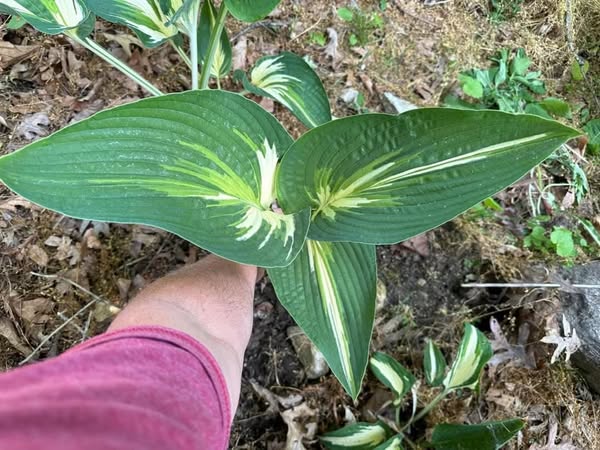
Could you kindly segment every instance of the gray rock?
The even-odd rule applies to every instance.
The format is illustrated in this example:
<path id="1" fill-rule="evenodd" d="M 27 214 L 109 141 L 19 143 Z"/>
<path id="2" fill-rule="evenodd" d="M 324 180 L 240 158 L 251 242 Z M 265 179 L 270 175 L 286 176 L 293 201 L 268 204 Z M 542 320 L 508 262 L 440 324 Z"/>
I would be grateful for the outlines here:
<path id="1" fill-rule="evenodd" d="M 573 288 L 561 291 L 560 296 L 561 305 L 564 313 L 572 328 L 576 330 L 582 344 L 581 348 L 573 354 L 571 359 L 574 365 L 579 368 L 593 390 L 600 395 L 600 289 L 577 289 Z M 569 284 L 600 285 L 600 261 L 595 261 L 590 263 L 564 270 L 562 275 Z"/>
<path id="2" fill-rule="evenodd" d="M 356 100 L 358 97 L 359 93 L 356 89 L 352 88 L 348 88 L 343 91 L 342 92 L 340 98 L 343 102 L 349 105 L 353 104 Z"/>
<path id="3" fill-rule="evenodd" d="M 304 367 L 308 379 L 317 379 L 329 372 L 329 367 L 323 355 L 309 339 L 299 327 L 295 326 L 287 328 L 287 333 L 298 356 L 300 361 Z"/>

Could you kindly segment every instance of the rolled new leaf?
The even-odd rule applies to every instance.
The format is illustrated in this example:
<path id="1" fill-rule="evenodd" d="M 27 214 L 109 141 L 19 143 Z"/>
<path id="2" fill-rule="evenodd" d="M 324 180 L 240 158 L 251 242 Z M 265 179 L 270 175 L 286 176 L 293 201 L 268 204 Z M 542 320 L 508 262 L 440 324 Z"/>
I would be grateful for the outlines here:
<path id="1" fill-rule="evenodd" d="M 374 448 L 373 450 L 403 450 L 404 448 L 401 443 L 403 438 L 400 435 L 393 437 L 390 439 Z"/>
<path id="2" fill-rule="evenodd" d="M 126 26 L 133 29 L 145 47 L 155 47 L 180 33 L 172 19 L 183 5 L 183 0 L 86 0 L 88 7 L 97 15 L 108 21 Z"/>
<path id="3" fill-rule="evenodd" d="M 284 268 L 270 269 L 268 273 L 280 301 L 298 324 L 324 355 L 331 369 L 349 394 L 356 400 L 359 393 L 368 360 L 369 347 L 374 318 L 376 290 L 376 265 L 375 248 L 369 245 L 307 241 L 305 246 L 298 256 L 290 266 Z"/>
<path id="4" fill-rule="evenodd" d="M 81 28 L 77 34 L 82 37 L 89 34 L 92 31 L 95 19 L 82 0 L 71 0 L 67 1 L 59 0 L 0 0 L 0 13 L 4 13 L 18 16 L 38 30 L 44 33 L 53 35 L 73 31 L 78 28 Z"/>
<path id="5" fill-rule="evenodd" d="M 492 350 L 491 345 L 487 338 L 475 327 L 469 324 L 465 324 L 465 332 L 460 345 L 455 359 L 448 373 L 444 379 L 443 384 L 446 390 L 452 390 L 462 388 L 468 388 L 475 389 L 478 385 L 481 373 L 483 368 L 492 355 Z"/>
<path id="6" fill-rule="evenodd" d="M 404 395 L 410 391 L 416 380 L 412 374 L 398 362 L 393 358 L 386 354 L 381 352 L 375 352 L 370 360 L 370 366 L 371 370 L 378 380 L 394 392 L 394 405 L 399 406 Z"/>
<path id="7" fill-rule="evenodd" d="M 355 116 L 330 122 L 306 133 L 288 151 L 282 161 L 278 177 L 278 196 L 280 204 L 286 211 L 298 211 L 310 207 L 313 211 L 309 237 L 318 240 L 387 244 L 399 242 L 438 226 L 494 194 L 517 180 L 562 144 L 581 133 L 557 122 L 530 115 L 516 115 L 495 111 L 473 111 L 433 108 L 413 110 L 397 116 L 377 114 Z"/>
<path id="8" fill-rule="evenodd" d="M 438 347 L 430 340 L 428 340 L 424 352 L 424 367 L 425 377 L 428 384 L 434 387 L 441 385 L 443 381 L 447 365 L 444 356 Z"/>
<path id="9" fill-rule="evenodd" d="M 0 159 L 0 180 L 17 193 L 40 205 L 73 217 L 112 222 L 147 224 L 170 231 L 201 247 L 229 259 L 247 264 L 270 266 L 285 266 L 291 263 L 303 245 L 308 226 L 308 211 L 287 215 L 273 211 L 271 206 L 275 200 L 274 181 L 278 158 L 293 141 L 277 120 L 256 104 L 238 95 L 221 91 L 193 91 L 148 99 L 106 110 Z"/>
<path id="10" fill-rule="evenodd" d="M 503 421 L 487 422 L 473 425 L 445 424 L 437 425 L 434 429 L 431 441 L 431 446 L 437 450 L 500 450 L 524 427 L 525 423 L 519 419 L 508 419 Z"/>
<path id="11" fill-rule="evenodd" d="M 224 0 L 226 5 L 233 16 L 239 20 L 246 22 L 253 22 L 262 19 L 271 13 L 277 6 L 281 0 Z"/>
<path id="12" fill-rule="evenodd" d="M 341 450 L 345 449 L 364 450 L 369 450 L 374 448 L 384 442 L 389 435 L 388 428 L 381 423 L 356 423 L 326 434 L 319 438 L 325 447 L 331 450 Z"/>
<path id="13" fill-rule="evenodd" d="M 198 40 L 199 60 L 204 61 L 208 52 L 209 41 L 213 30 L 216 25 L 216 19 L 217 13 L 212 0 L 205 0 L 201 12 L 200 24 L 198 32 Z M 218 42 L 211 71 L 211 76 L 217 78 L 221 78 L 227 75 L 231 69 L 232 61 L 232 47 L 226 30 L 224 29 Z"/>
<path id="14" fill-rule="evenodd" d="M 328 122 L 332 120 L 329 100 L 319 77 L 303 58 L 289 52 L 284 52 L 275 56 L 269 56 L 259 59 L 252 71 L 249 80 L 243 71 L 236 71 L 236 78 L 241 80 L 246 90 L 255 94 L 271 98 L 280 103 L 288 109 L 305 125 L 309 128 L 313 128 Z"/>

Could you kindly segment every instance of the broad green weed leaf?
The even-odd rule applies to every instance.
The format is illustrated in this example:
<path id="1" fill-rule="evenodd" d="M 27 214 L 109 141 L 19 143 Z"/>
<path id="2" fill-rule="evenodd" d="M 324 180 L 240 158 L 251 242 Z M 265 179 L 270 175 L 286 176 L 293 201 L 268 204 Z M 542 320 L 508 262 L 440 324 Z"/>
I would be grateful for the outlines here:
<path id="1" fill-rule="evenodd" d="M 374 244 L 389 244 L 398 242 L 439 226 L 516 181 L 568 140 L 579 135 L 578 131 L 549 120 L 527 115 L 516 115 L 495 111 L 474 111 L 433 108 L 408 111 L 398 116 L 367 114 L 332 121 L 306 133 L 285 154 L 278 173 L 278 202 L 286 212 L 300 211 L 310 207 L 313 211 L 309 237 L 316 240 L 360 242 Z"/>
<path id="2" fill-rule="evenodd" d="M 337 14 L 340 19 L 347 22 L 351 22 L 353 19 L 354 15 L 353 11 L 348 8 L 345 7 L 341 7 L 337 9 Z"/>
<path id="3" fill-rule="evenodd" d="M 160 1 L 156 0 L 86 0 L 89 7 L 95 14 L 110 22 L 124 25 L 134 30 L 144 45 L 148 47 L 154 47 L 177 35 L 179 31 L 177 27 L 171 20 L 183 5 L 183 0 Z"/>
<path id="4" fill-rule="evenodd" d="M 522 49 L 518 49 L 516 53 L 511 62 L 511 75 L 524 76 L 527 72 L 527 71 L 531 64 L 531 60 L 527 57 L 525 51 Z"/>
<path id="5" fill-rule="evenodd" d="M 308 211 L 286 216 L 272 211 L 271 206 L 275 199 L 274 178 L 278 156 L 292 143 L 292 139 L 278 122 L 258 105 L 236 94 L 207 90 L 168 95 L 139 101 L 102 112 L 0 159 L 0 178 L 7 186 L 35 203 L 73 217 L 112 222 L 145 224 L 165 229 L 223 257 L 247 264 L 270 266 L 284 266 L 290 263 L 303 246 L 308 224 Z"/>
<path id="6" fill-rule="evenodd" d="M 592 153 L 596 153 L 600 152 L 600 119 L 593 119 L 586 124 L 583 128 L 586 133 L 588 137 L 588 148 Z"/>
<path id="7" fill-rule="evenodd" d="M 384 442 L 388 436 L 388 430 L 383 424 L 377 423 L 358 423 L 350 425 L 343 428 L 326 434 L 319 438 L 325 447 L 331 450 L 341 450 L 345 449 L 364 450 L 371 450 Z"/>
<path id="8" fill-rule="evenodd" d="M 446 362 L 442 353 L 432 340 L 428 340 L 425 347 L 424 354 L 424 370 L 427 383 L 432 386 L 436 387 L 442 384 L 447 366 Z"/>
<path id="9" fill-rule="evenodd" d="M 210 38 L 212 31 L 216 25 L 217 12 L 213 4 L 212 0 L 205 0 L 202 8 L 199 31 L 198 35 L 199 39 L 199 60 L 203 62 L 207 54 Z M 221 78 L 225 76 L 231 70 L 232 58 L 232 47 L 226 30 L 223 30 L 219 43 L 217 47 L 211 72 L 211 76 Z"/>
<path id="10" fill-rule="evenodd" d="M 448 424 L 437 425 L 434 429 L 431 441 L 432 447 L 437 450 L 499 450 L 515 436 L 526 425 L 521 419 L 509 419 L 507 420 L 470 425 Z"/>
<path id="11" fill-rule="evenodd" d="M 566 228 L 562 227 L 555 227 L 550 236 L 550 240 L 556 247 L 556 251 L 557 255 L 565 258 L 577 256 L 577 250 L 576 250 L 572 231 Z"/>
<path id="12" fill-rule="evenodd" d="M 482 98 L 484 91 L 482 83 L 478 80 L 467 75 L 461 74 L 458 78 L 462 88 L 465 93 L 471 97 L 478 99 Z"/>
<path id="13" fill-rule="evenodd" d="M 354 398 L 358 396 L 368 360 L 369 346 L 374 318 L 376 286 L 376 265 L 375 250 L 373 246 L 357 244 L 320 242 L 308 240 L 302 251 L 290 266 L 284 268 L 270 269 L 269 274 L 279 299 L 283 305 L 298 324 L 324 355 L 331 369 L 349 394 Z"/>
<path id="14" fill-rule="evenodd" d="M 0 0 L 0 13 L 4 13 L 18 16 L 38 30 L 47 34 L 58 34 L 75 29 L 83 24 L 90 19 L 90 13 L 83 0 Z"/>
<path id="15" fill-rule="evenodd" d="M 272 12 L 282 0 L 224 0 L 230 12 L 237 19 L 246 22 L 254 22 L 264 18 Z"/>
<path id="16" fill-rule="evenodd" d="M 401 443 L 403 439 L 399 436 L 395 436 L 383 443 L 374 448 L 373 450 L 403 450 L 404 448 Z"/>
<path id="17" fill-rule="evenodd" d="M 569 118 L 571 117 L 571 109 L 569 103 L 560 99 L 552 97 L 548 97 L 538 103 L 551 114 L 558 117 Z"/>
<path id="18" fill-rule="evenodd" d="M 394 392 L 394 405 L 399 406 L 404 395 L 410 391 L 416 380 L 414 376 L 409 371 L 393 358 L 386 354 L 381 352 L 375 352 L 370 360 L 370 366 L 371 370 L 378 380 Z"/>
<path id="19" fill-rule="evenodd" d="M 292 53 L 284 52 L 278 55 L 263 57 L 256 64 L 251 73 L 249 81 L 244 72 L 236 71 L 236 78 L 241 79 L 245 89 L 257 95 L 269 97 L 277 101 L 287 108 L 305 125 L 309 128 L 313 128 L 332 120 L 328 97 L 318 76 L 305 60 Z"/>
<path id="20" fill-rule="evenodd" d="M 486 337 L 475 327 L 469 324 L 465 324 L 465 332 L 455 359 L 443 383 L 446 390 L 452 390 L 462 388 L 468 388 L 475 389 L 478 384 L 482 369 L 492 355 L 492 350 L 491 345 Z"/>

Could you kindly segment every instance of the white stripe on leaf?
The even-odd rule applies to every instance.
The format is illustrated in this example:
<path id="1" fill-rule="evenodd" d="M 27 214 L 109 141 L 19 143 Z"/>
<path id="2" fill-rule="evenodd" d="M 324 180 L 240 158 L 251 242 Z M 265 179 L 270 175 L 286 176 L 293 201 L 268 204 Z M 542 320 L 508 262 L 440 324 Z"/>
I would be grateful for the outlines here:
<path id="1" fill-rule="evenodd" d="M 335 436 L 327 435 L 320 438 L 324 443 L 342 447 L 352 448 L 377 445 L 384 441 L 386 437 L 386 431 L 382 426 L 377 424 L 369 425 L 361 425 L 356 424 L 347 428 L 352 428 L 352 431 L 348 430 L 348 435 L 344 436 L 340 435 Z M 338 433 L 342 432 L 345 430 L 338 430 Z"/>
<path id="2" fill-rule="evenodd" d="M 348 334 L 347 325 L 343 312 L 342 299 L 339 298 L 331 270 L 331 250 L 329 247 L 330 243 L 308 240 L 306 243 L 307 246 L 311 271 L 315 274 L 325 313 L 332 329 L 344 375 L 350 386 L 354 385 L 354 375 L 351 362 L 350 340 Z"/>

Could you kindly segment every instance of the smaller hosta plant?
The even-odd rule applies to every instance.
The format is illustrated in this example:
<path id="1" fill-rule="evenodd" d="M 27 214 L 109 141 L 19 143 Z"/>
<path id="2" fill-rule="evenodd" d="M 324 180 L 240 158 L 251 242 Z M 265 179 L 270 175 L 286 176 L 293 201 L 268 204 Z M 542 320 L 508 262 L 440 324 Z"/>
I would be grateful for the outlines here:
<path id="1" fill-rule="evenodd" d="M 492 355 L 491 344 L 483 334 L 472 325 L 466 324 L 464 335 L 452 365 L 448 368 L 442 352 L 432 341 L 428 341 L 425 348 L 423 365 L 426 383 L 431 386 L 440 388 L 438 395 L 404 423 L 400 421 L 400 410 L 406 394 L 412 390 L 413 394 L 413 402 L 417 402 L 416 378 L 394 358 L 378 351 L 370 358 L 370 368 L 375 377 L 394 393 L 393 407 L 397 409 L 395 423 L 380 421 L 376 423 L 356 423 L 326 434 L 320 439 L 327 448 L 335 450 L 344 449 L 376 450 L 391 449 L 416 448 L 411 438 L 408 446 L 402 446 L 409 441 L 411 426 L 421 419 L 449 394 L 459 389 L 477 389 L 483 368 Z M 501 421 L 465 425 L 461 424 L 440 424 L 435 427 L 430 441 L 426 442 L 420 437 L 418 443 L 423 445 L 418 448 L 477 450 L 496 450 L 501 448 L 523 428 L 524 422 L 519 419 L 509 419 Z"/>

